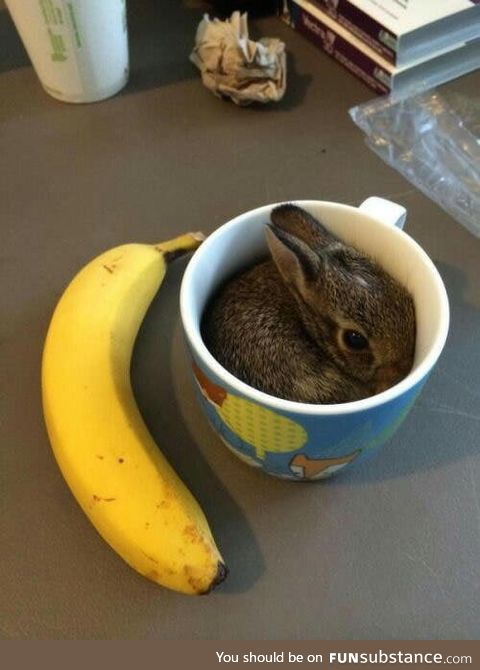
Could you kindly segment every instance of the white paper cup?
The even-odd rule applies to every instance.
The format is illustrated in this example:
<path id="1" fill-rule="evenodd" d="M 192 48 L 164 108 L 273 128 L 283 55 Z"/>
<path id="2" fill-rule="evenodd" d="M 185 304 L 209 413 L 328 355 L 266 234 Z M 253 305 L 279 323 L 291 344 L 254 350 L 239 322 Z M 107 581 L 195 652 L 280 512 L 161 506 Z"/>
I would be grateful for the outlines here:
<path id="1" fill-rule="evenodd" d="M 77 103 L 93 102 L 115 95 L 128 81 L 128 41 L 126 15 L 126 0 L 5 0 L 10 13 L 44 90 L 54 97 L 66 102 Z"/>

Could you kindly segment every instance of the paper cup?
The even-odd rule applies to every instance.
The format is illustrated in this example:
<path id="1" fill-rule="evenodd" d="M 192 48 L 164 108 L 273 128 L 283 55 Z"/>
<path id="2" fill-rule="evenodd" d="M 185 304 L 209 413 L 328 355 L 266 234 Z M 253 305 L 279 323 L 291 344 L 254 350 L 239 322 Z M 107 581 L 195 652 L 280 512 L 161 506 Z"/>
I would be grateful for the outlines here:
<path id="1" fill-rule="evenodd" d="M 41 83 L 47 93 L 65 102 L 80 103 L 93 102 L 115 95 L 128 81 L 128 43 L 126 13 L 126 0 L 6 0 L 6 4 Z"/>

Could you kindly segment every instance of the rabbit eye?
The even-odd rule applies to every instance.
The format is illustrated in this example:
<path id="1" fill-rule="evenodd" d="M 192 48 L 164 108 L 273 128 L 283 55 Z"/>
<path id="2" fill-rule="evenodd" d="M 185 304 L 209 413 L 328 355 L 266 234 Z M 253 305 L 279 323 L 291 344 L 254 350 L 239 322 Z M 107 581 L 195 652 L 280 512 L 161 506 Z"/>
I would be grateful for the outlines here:
<path id="1" fill-rule="evenodd" d="M 366 349 L 368 346 L 368 341 L 366 337 L 357 331 L 353 330 L 345 330 L 343 334 L 343 340 L 345 344 L 348 348 L 352 350 L 359 351 Z"/>

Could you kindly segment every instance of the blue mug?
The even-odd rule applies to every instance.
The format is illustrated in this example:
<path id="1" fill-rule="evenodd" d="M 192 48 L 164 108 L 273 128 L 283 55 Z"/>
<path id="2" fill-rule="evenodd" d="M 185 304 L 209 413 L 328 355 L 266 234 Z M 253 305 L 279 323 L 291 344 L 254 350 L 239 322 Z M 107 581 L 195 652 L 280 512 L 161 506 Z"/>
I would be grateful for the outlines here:
<path id="1" fill-rule="evenodd" d="M 323 405 L 293 402 L 274 397 L 251 387 L 238 379 L 219 364 L 205 346 L 200 331 L 202 313 L 211 296 L 225 279 L 268 254 L 263 227 L 277 203 L 261 207 L 237 216 L 214 231 L 192 256 L 182 279 L 180 302 L 182 324 L 192 359 L 192 368 L 200 404 L 211 425 L 228 448 L 244 461 L 274 476 L 297 481 L 325 478 L 366 457 L 383 444 L 396 432 L 413 405 L 443 349 L 449 328 L 449 306 L 445 288 L 437 269 L 422 248 L 402 230 L 407 211 L 399 205 L 373 196 L 357 208 L 339 203 L 308 200 L 294 202 L 323 222 L 325 226 L 347 243 L 376 259 L 391 275 L 404 284 L 413 296 L 416 315 L 416 344 L 414 364 L 409 374 L 394 386 L 376 395 L 353 402 Z"/>

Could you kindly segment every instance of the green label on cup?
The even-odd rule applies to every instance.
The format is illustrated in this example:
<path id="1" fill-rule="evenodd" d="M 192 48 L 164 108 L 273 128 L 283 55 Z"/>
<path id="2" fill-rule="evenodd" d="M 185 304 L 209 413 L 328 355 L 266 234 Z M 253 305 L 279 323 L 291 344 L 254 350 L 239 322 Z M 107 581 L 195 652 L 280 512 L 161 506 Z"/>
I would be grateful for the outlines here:
<path id="1" fill-rule="evenodd" d="M 72 25 L 74 32 L 75 39 L 77 47 L 81 48 L 82 45 L 77 21 L 76 20 L 74 8 L 71 2 L 68 2 L 68 10 Z"/>
<path id="2" fill-rule="evenodd" d="M 78 23 L 73 2 L 65 2 L 65 0 L 39 0 L 39 4 L 41 11 L 47 30 L 52 51 L 50 55 L 53 62 L 63 62 L 69 59 L 67 44 L 69 31 L 73 39 L 75 46 L 80 49 L 83 46 Z"/>
<path id="3" fill-rule="evenodd" d="M 67 60 L 67 55 L 65 43 L 63 39 L 62 35 L 53 33 L 52 29 L 48 29 L 48 32 L 52 49 L 51 57 L 52 61 L 57 62 L 62 62 Z"/>
<path id="4" fill-rule="evenodd" d="M 64 16 L 62 7 L 55 4 L 53 0 L 38 0 L 42 15 L 46 25 L 52 51 L 50 57 L 53 62 L 65 62 L 68 58 L 67 49 L 62 31 L 64 24 Z"/>

